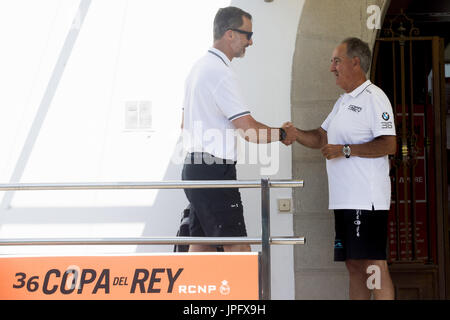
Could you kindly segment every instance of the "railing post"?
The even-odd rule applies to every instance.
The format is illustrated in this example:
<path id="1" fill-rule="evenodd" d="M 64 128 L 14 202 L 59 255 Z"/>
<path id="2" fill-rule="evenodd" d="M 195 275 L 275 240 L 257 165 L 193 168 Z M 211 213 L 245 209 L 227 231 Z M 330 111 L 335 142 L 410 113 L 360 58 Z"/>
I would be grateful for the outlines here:
<path id="1" fill-rule="evenodd" d="M 262 245 L 261 266 L 262 288 L 262 300 L 271 300 L 271 267 L 270 244 L 270 194 L 269 179 L 261 179 L 261 193 L 262 209 L 261 213 L 262 223 Z"/>

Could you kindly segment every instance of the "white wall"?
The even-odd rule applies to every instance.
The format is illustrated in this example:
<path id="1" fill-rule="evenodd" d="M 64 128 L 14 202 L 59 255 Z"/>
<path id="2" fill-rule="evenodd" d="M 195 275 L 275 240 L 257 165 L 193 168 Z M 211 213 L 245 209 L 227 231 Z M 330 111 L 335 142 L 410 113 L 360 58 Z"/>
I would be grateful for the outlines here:
<path id="1" fill-rule="evenodd" d="M 292 0 L 274 1 L 270 3 L 258 1 L 234 0 L 230 3 L 247 11 L 252 14 L 254 35 L 253 46 L 247 49 L 245 59 L 234 59 L 232 63 L 238 75 L 244 96 L 255 119 L 270 126 L 279 127 L 285 122 L 291 120 L 291 84 L 292 62 L 298 25 L 304 2 L 303 0 Z M 272 246 L 272 299 L 294 299 L 295 294 L 293 246 Z M 292 179 L 292 148 L 278 143 L 274 147 L 279 151 L 279 170 L 274 174 L 263 173 L 261 169 L 270 167 L 264 164 L 256 165 L 243 164 L 238 166 L 238 179 L 259 179 L 263 176 L 272 179 Z M 293 224 L 292 213 L 279 213 L 277 206 L 277 198 L 292 198 L 292 189 L 271 189 L 271 235 L 276 236 L 288 236 L 293 235 Z M 260 235 L 260 199 L 259 190 L 242 190 L 245 213 L 249 234 L 254 235 Z M 263 154 L 267 154 L 264 146 L 260 146 Z M 276 155 L 272 160 L 278 160 Z"/>
<path id="2" fill-rule="evenodd" d="M 170 161 L 180 136 L 181 109 L 184 81 L 191 66 L 211 45 L 213 17 L 218 8 L 229 4 L 228 0 L 159 1 L 135 0 L 94 0 L 91 5 L 35 144 L 29 146 L 30 155 L 18 164 L 19 157 L 35 117 L 40 113 L 39 106 L 66 36 L 71 28 L 80 1 L 43 0 L 38 3 L 31 0 L 0 3 L 0 15 L 2 38 L 7 44 L 0 54 L 1 72 L 0 81 L 4 89 L 0 94 L 0 150 L 4 156 L 0 157 L 0 182 L 61 182 L 144 181 L 180 180 L 181 164 Z M 56 191 L 16 192 L 9 198 L 1 194 L 0 237 L 79 237 L 175 235 L 181 212 L 188 202 L 182 190 L 127 190 L 123 191 Z M 1 248 L 1 252 L 122 252 L 171 250 L 169 246 L 142 247 L 128 246 L 90 247 Z M 151 102 L 153 110 L 152 129 L 127 129 L 125 125 L 125 113 L 127 102 Z M 11 181 L 11 175 L 19 164 L 24 164 L 25 168 L 18 181 Z"/>
<path id="3" fill-rule="evenodd" d="M 170 160 L 179 156 L 178 141 L 184 78 L 192 65 L 212 44 L 212 22 L 217 8 L 229 5 L 229 0 L 154 1 L 140 0 L 97 0 L 93 1 L 44 122 L 18 181 L 11 180 L 31 125 L 37 114 L 44 91 L 78 6 L 79 1 L 39 0 L 22 0 L 0 4 L 0 37 L 7 44 L 0 54 L 0 86 L 9 89 L 0 91 L 0 183 L 23 182 L 155 181 L 180 179 L 181 165 Z M 188 202 L 181 190 L 55 191 L 14 192 L 9 200 L 0 191 L 0 238 L 39 237 L 108 237 L 175 236 L 181 212 Z M 279 126 L 290 118 L 290 91 L 292 60 L 298 23 L 304 0 L 286 0 L 267 3 L 260 1 L 232 1 L 232 4 L 247 10 L 254 16 L 254 46 L 248 50 L 245 59 L 234 59 L 233 65 L 240 79 L 244 95 L 255 119 L 272 126 Z M 279 247 L 272 250 L 272 298 L 277 299 L 294 299 L 293 251 L 291 246 Z M 170 251 L 171 246 L 112 246 L 46 247 L 0 247 L 0 253 L 29 253 L 38 254 L 57 253 L 74 254 Z M 261 172 L 272 179 L 291 179 L 291 149 L 275 144 L 272 160 L 279 150 L 279 170 L 261 171 L 266 165 L 239 164 L 238 179 L 261 179 Z M 153 110 L 153 127 L 149 129 L 125 129 L 125 108 L 130 101 L 150 102 Z M 292 235 L 292 215 L 277 213 L 276 198 L 292 198 L 291 189 L 271 189 L 272 235 Z M 249 236 L 260 236 L 260 190 L 244 189 L 242 193 Z M 244 144 L 242 150 L 254 147 Z"/>

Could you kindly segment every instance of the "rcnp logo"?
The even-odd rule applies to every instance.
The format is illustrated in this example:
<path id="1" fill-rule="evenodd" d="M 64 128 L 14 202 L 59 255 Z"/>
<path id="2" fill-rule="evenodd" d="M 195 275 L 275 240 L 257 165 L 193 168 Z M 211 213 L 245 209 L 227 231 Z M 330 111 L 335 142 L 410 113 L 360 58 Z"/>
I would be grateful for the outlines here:
<path id="1" fill-rule="evenodd" d="M 222 295 L 229 295 L 231 291 L 231 287 L 229 285 L 227 280 L 223 280 L 222 282 L 221 280 L 221 284 L 218 288 L 218 286 L 214 284 L 194 285 L 187 285 L 183 284 L 178 286 L 178 293 L 181 294 L 188 294 L 186 295 L 193 294 L 213 294 L 217 292 L 218 291 Z"/>

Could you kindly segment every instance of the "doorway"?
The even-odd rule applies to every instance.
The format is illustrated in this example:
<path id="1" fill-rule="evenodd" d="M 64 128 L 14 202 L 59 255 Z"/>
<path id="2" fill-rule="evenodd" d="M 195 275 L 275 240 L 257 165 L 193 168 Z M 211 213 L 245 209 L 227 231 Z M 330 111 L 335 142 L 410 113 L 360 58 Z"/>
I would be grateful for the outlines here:
<path id="1" fill-rule="evenodd" d="M 445 61 L 444 55 L 446 44 L 449 40 L 448 36 L 437 32 L 422 20 L 419 24 L 405 12 L 405 8 L 412 11 L 416 1 L 401 1 L 392 4 L 387 13 L 382 30 L 375 42 L 371 74 L 371 81 L 381 87 L 389 97 L 396 117 L 398 151 L 390 160 L 391 164 L 392 199 L 388 231 L 388 257 L 397 299 L 447 299 L 449 292 L 449 249 L 448 182 L 447 119 L 448 111 L 446 99 Z M 422 7 L 414 16 L 424 18 L 425 8 Z M 421 33 L 419 26 L 427 25 L 425 34 Z"/>

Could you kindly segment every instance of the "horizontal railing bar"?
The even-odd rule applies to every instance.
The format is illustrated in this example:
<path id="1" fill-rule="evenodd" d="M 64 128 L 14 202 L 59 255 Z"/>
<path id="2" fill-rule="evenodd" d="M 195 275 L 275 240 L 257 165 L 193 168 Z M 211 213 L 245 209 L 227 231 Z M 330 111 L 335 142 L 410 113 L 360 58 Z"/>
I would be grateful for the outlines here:
<path id="1" fill-rule="evenodd" d="M 305 237 L 293 237 L 286 236 L 282 237 L 271 237 L 269 238 L 270 244 L 275 245 L 302 245 L 306 244 L 306 240 Z"/>
<path id="2" fill-rule="evenodd" d="M 29 239 L 25 238 L 9 239 L 0 239 L 0 246 L 28 246 L 65 245 L 187 245 L 192 244 L 221 245 L 244 244 L 252 244 L 256 245 L 262 243 L 261 238 L 247 237 L 142 237 L 138 238 L 41 238 Z M 305 244 L 305 237 L 271 237 L 270 242 L 277 245 L 284 244 L 292 245 L 297 244 Z"/>
<path id="3" fill-rule="evenodd" d="M 174 181 L 150 182 L 125 182 L 75 183 L 26 183 L 0 184 L 0 191 L 44 190 L 77 190 L 110 189 L 183 189 L 206 188 L 261 188 L 261 180 L 188 180 L 190 181 L 172 180 Z M 268 186 L 275 188 L 286 188 L 303 187 L 303 180 L 294 181 L 290 180 L 271 180 Z"/>
<path id="4" fill-rule="evenodd" d="M 270 188 L 292 188 L 303 187 L 304 185 L 304 181 L 302 180 L 269 180 L 268 183 Z"/>

